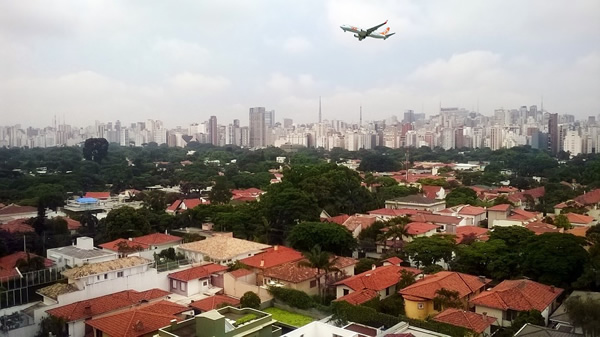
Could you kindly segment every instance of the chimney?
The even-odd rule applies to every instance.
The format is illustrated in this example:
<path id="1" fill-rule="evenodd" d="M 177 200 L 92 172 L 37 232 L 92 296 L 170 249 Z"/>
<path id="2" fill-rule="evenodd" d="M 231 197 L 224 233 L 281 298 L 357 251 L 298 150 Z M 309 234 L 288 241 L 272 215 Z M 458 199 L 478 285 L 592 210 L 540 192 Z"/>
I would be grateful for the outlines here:
<path id="1" fill-rule="evenodd" d="M 278 245 L 275 245 L 274 247 L 274 251 L 277 251 L 278 249 Z"/>
<path id="2" fill-rule="evenodd" d="M 132 238 L 128 238 L 129 241 L 133 241 L 133 239 Z"/>
<path id="3" fill-rule="evenodd" d="M 376 265 L 374 264 L 372 264 L 372 266 L 371 270 L 375 270 L 376 269 Z"/>
<path id="4" fill-rule="evenodd" d="M 91 308 L 91 304 L 87 303 L 85 307 L 84 308 L 84 313 L 87 315 L 91 315 L 92 313 Z"/>
<path id="5" fill-rule="evenodd" d="M 555 288 L 552 284 L 552 286 L 550 286 L 550 290 L 553 294 L 555 292 Z"/>
<path id="6" fill-rule="evenodd" d="M 486 279 L 485 276 L 481 276 L 480 274 L 479 279 L 480 281 L 485 284 L 486 283 Z"/>
<path id="7" fill-rule="evenodd" d="M 260 267 L 264 267 L 264 259 L 261 259 L 260 263 Z"/>
<path id="8" fill-rule="evenodd" d="M 482 312 L 482 314 L 484 321 L 487 321 L 487 312 Z"/>
<path id="9" fill-rule="evenodd" d="M 137 320 L 134 326 L 134 331 L 142 331 L 144 330 L 144 326 L 142 321 L 138 320 Z"/>

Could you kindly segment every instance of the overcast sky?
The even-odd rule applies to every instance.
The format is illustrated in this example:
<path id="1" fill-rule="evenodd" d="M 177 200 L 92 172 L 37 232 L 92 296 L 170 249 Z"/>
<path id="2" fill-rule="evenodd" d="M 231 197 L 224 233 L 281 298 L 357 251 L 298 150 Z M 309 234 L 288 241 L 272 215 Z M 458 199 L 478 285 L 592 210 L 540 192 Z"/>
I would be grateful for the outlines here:
<path id="1" fill-rule="evenodd" d="M 539 104 L 543 94 L 545 109 L 551 112 L 568 113 L 581 117 L 600 114 L 600 0 L 493 0 L 363 1 L 350 0 L 254 1 L 62 0 L 0 0 L 0 125 L 46 126 L 52 124 L 53 116 L 66 117 L 67 124 L 86 125 L 97 120 L 131 122 L 148 119 L 161 119 L 170 127 L 204 121 L 217 114 L 219 123 L 228 125 L 235 117 L 247 126 L 249 106 L 261 106 L 276 110 L 276 119 L 293 118 L 295 122 L 314 122 L 318 115 L 318 96 L 322 96 L 323 118 L 357 121 L 361 103 L 365 120 L 380 119 L 401 114 L 407 109 L 436 115 L 440 105 L 472 108 L 490 116 L 495 108 Z M 386 21 L 395 35 L 387 40 L 366 39 L 360 42 L 338 27 L 344 23 L 367 28 Z"/>

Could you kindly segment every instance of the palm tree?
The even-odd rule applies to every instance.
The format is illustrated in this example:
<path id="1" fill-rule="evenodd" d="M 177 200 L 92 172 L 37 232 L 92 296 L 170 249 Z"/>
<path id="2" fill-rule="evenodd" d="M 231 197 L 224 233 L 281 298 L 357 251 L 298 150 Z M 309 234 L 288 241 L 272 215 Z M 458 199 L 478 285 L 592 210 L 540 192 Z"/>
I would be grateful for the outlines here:
<path id="1" fill-rule="evenodd" d="M 330 254 L 328 252 L 322 251 L 320 246 L 316 245 L 308 252 L 303 253 L 305 260 L 299 261 L 298 266 L 313 268 L 317 269 L 317 278 L 316 278 L 318 290 L 319 295 L 323 295 L 321 291 L 321 284 L 320 280 L 321 276 L 321 271 L 325 272 L 325 278 L 329 272 L 335 271 L 339 270 L 335 266 L 336 258 L 332 259 Z"/>
<path id="2" fill-rule="evenodd" d="M 387 248 L 387 241 L 391 239 L 394 243 L 394 247 L 398 240 L 403 241 L 404 237 L 408 236 L 408 229 L 406 225 L 404 224 L 399 224 L 393 226 L 387 227 L 387 231 L 381 234 L 380 237 L 383 240 L 384 244 L 384 248 Z"/>

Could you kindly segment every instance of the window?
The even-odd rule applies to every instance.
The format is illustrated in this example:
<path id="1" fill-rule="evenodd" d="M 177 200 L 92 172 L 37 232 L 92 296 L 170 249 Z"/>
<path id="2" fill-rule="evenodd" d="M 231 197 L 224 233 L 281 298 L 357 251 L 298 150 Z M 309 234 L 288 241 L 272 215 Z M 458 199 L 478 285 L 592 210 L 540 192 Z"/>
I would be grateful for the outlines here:
<path id="1" fill-rule="evenodd" d="M 104 279 L 107 280 L 108 278 L 108 274 L 104 274 Z"/>
<path id="2" fill-rule="evenodd" d="M 311 280 L 310 283 L 310 288 L 312 288 L 316 287 L 316 283 L 317 284 L 316 280 Z"/>
<path id="3" fill-rule="evenodd" d="M 173 289 L 177 289 L 177 282 L 176 280 L 172 280 L 172 287 Z"/>
<path id="4" fill-rule="evenodd" d="M 207 286 L 208 285 L 208 281 L 203 281 L 203 286 Z"/>
<path id="5" fill-rule="evenodd" d="M 418 303 L 417 307 L 418 307 L 419 310 L 423 310 L 424 308 L 424 303 Z"/>
<path id="6" fill-rule="evenodd" d="M 186 287 L 187 283 L 185 282 L 180 282 L 180 290 L 182 291 L 186 291 Z"/>
<path id="7" fill-rule="evenodd" d="M 100 275 L 97 275 L 97 280 L 100 280 Z"/>
<path id="8" fill-rule="evenodd" d="M 389 296 L 390 292 L 390 287 L 386 288 L 386 296 Z"/>
<path id="9" fill-rule="evenodd" d="M 117 277 L 123 277 L 124 276 L 124 272 L 123 271 L 119 271 L 118 273 L 117 271 Z"/>
<path id="10" fill-rule="evenodd" d="M 434 310 L 438 311 L 442 311 L 442 308 L 441 303 L 436 303 L 438 302 L 434 301 Z"/>
<path id="11" fill-rule="evenodd" d="M 349 294 L 349 290 L 347 289 L 343 289 L 343 294 L 344 296 Z"/>

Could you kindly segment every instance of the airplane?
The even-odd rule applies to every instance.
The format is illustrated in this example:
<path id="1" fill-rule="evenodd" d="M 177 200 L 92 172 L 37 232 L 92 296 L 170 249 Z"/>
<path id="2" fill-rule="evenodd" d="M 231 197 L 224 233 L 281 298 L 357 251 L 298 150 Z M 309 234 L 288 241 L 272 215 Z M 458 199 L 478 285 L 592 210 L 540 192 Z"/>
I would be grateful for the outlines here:
<path id="1" fill-rule="evenodd" d="M 387 23 L 387 20 L 383 23 L 373 27 L 366 30 L 353 26 L 347 25 L 343 25 L 339 27 L 345 32 L 349 31 L 355 33 L 354 37 L 358 38 L 359 42 L 368 37 L 380 39 L 386 39 L 395 34 L 396 33 L 389 33 L 389 26 L 382 32 L 374 32 L 379 28 Z"/>

